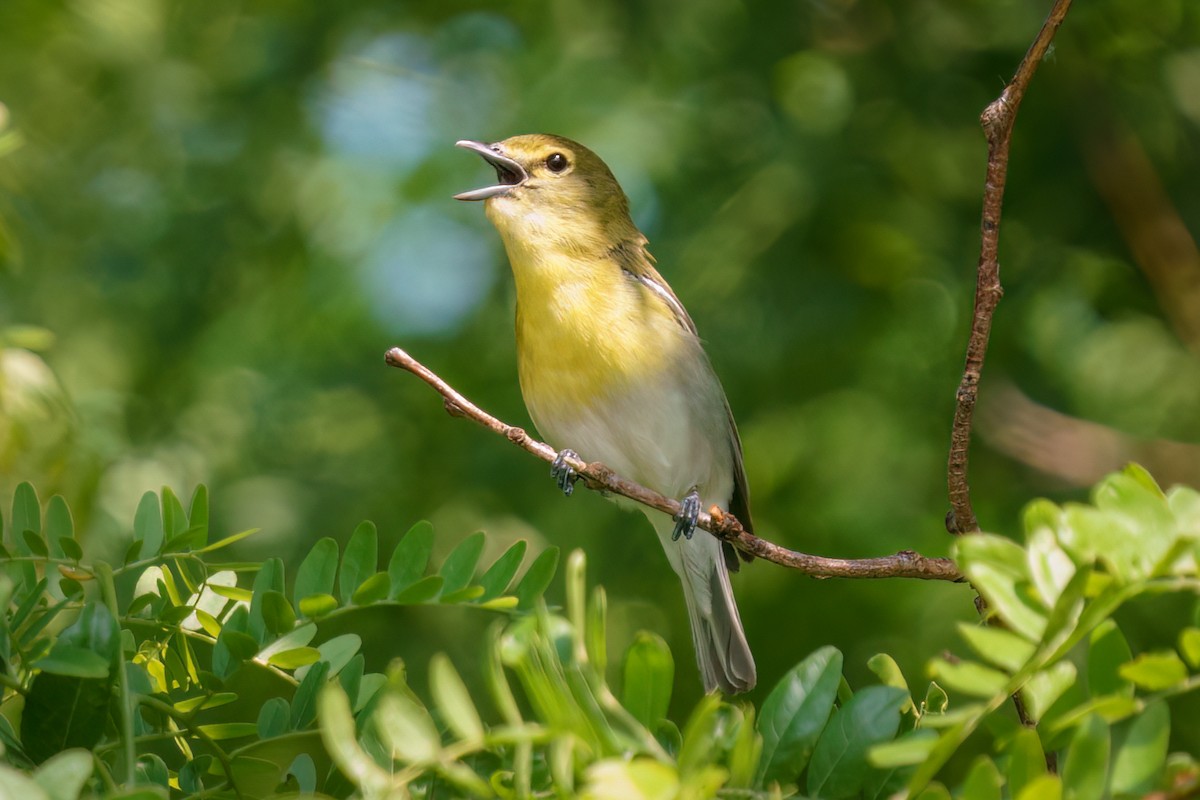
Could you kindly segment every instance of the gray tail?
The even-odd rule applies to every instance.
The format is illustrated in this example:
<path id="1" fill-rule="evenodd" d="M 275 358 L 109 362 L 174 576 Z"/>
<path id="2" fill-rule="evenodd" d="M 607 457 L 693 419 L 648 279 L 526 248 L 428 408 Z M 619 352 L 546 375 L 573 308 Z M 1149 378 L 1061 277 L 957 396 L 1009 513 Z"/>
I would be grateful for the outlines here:
<path id="1" fill-rule="evenodd" d="M 665 517 L 654 522 L 671 564 L 681 579 L 689 617 L 698 666 L 707 693 L 719 688 L 725 695 L 749 691 L 756 684 L 756 667 L 742 625 L 719 541 L 704 531 L 697 531 L 691 540 L 670 541 L 674 522 Z"/>

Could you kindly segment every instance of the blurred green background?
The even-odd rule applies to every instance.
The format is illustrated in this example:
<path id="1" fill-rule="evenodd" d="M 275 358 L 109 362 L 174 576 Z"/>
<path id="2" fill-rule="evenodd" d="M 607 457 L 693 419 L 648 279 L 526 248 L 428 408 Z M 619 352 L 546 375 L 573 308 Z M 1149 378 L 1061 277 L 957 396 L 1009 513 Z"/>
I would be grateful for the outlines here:
<path id="1" fill-rule="evenodd" d="M 199 481 L 211 485 L 216 532 L 264 527 L 240 555 L 299 557 L 323 534 L 345 541 L 359 519 L 373 519 L 390 545 L 418 518 L 433 520 L 443 552 L 476 528 L 489 531 L 491 555 L 519 536 L 589 552 L 592 579 L 609 587 L 616 653 L 641 626 L 666 635 L 677 655 L 680 702 L 699 693 L 680 592 L 647 522 L 585 491 L 563 500 L 542 465 L 473 425 L 448 418 L 428 387 L 382 363 L 385 349 L 399 344 L 501 419 L 529 426 L 516 383 L 509 267 L 480 206 L 450 199 L 489 178 L 489 169 L 452 142 L 546 130 L 584 141 L 614 167 L 664 273 L 699 325 L 742 430 L 758 533 L 788 547 L 841 557 L 946 551 L 945 453 L 973 298 L 985 148 L 976 118 L 1018 64 L 1049 6 L 1044 0 L 827 0 L 743 3 L 729 0 L 338 3 L 1 0 L 0 38 L 0 505 L 20 479 L 67 497 L 95 555 L 130 524 L 139 494 L 167 483 L 186 498 Z M 1018 119 L 1000 248 L 1006 294 L 996 319 L 971 467 L 976 511 L 985 529 L 1016 533 L 1021 505 L 1039 494 L 1069 500 L 1101 474 L 1137 457 L 1165 482 L 1200 482 L 1200 263 L 1190 231 L 1200 230 L 1200 5 L 1190 0 L 1099 0 L 1077 3 L 1035 80 Z M 796 660 L 824 643 L 844 650 L 850 675 L 866 676 L 865 659 L 885 649 L 917 680 L 925 658 L 956 643 L 952 623 L 975 614 L 966 587 L 905 582 L 816 581 L 758 562 L 737 577 L 737 592 L 765 691 Z M 435 610 L 370 621 L 375 636 L 417 664 L 441 648 L 470 661 L 469 620 Z M 1144 612 L 1135 646 L 1154 646 L 1156 614 Z"/>

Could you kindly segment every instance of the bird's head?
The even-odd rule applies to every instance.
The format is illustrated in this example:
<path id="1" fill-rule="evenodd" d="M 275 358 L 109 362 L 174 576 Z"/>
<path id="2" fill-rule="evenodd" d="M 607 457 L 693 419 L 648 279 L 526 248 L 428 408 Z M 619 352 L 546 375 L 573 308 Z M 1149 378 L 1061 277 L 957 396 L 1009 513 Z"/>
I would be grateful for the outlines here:
<path id="1" fill-rule="evenodd" d="M 496 170 L 497 179 L 495 184 L 455 195 L 460 200 L 483 200 L 489 218 L 505 238 L 526 244 L 547 244 L 556 242 L 573 249 L 601 241 L 619 242 L 637 233 L 629 216 L 627 198 L 607 165 L 592 151 L 568 138 L 545 134 L 528 134 L 516 136 L 490 144 L 467 140 L 457 141 L 457 146 L 476 152 Z"/>

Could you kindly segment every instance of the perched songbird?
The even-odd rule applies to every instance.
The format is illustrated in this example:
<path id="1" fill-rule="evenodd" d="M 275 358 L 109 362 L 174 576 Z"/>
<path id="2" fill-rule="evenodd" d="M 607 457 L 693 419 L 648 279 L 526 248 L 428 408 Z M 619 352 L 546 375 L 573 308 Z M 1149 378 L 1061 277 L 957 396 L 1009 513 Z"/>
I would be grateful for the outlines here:
<path id="1" fill-rule="evenodd" d="M 562 137 L 538 134 L 517 136 L 492 144 L 461 140 L 457 145 L 476 152 L 497 170 L 497 184 L 456 195 L 459 200 L 485 200 L 485 213 L 500 233 L 511 264 L 517 291 L 516 331 L 521 389 L 529 412 L 541 435 L 561 451 L 553 472 L 568 496 L 576 476 L 562 460 L 568 455 L 601 462 L 623 476 L 682 501 L 683 513 L 674 520 L 657 511 L 646 511 L 683 586 L 698 663 L 706 691 L 743 692 L 755 686 L 756 671 L 731 588 L 729 571 L 739 568 L 734 548 L 710 535 L 692 536 L 699 511 L 715 505 L 732 512 L 750 530 L 747 484 L 738 434 L 720 383 L 704 351 L 693 322 L 645 249 L 647 240 L 630 218 L 627 198 L 604 161 L 582 145 Z"/>

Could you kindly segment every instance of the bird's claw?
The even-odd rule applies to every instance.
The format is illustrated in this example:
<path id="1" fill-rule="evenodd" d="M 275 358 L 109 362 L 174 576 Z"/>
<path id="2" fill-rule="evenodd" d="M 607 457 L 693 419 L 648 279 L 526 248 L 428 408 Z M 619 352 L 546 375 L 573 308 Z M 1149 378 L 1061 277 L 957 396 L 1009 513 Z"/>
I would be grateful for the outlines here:
<path id="1" fill-rule="evenodd" d="M 672 536 L 672 541 L 677 541 L 681 536 L 690 541 L 696 528 L 701 506 L 700 498 L 697 491 L 693 490 L 682 499 L 680 512 L 673 518 L 676 524 Z"/>
<path id="2" fill-rule="evenodd" d="M 567 459 L 578 459 L 578 454 L 569 449 L 563 449 L 558 453 L 551 466 L 551 474 L 560 490 L 568 497 L 572 494 L 575 483 L 579 477 L 576 471 L 566 463 Z"/>

